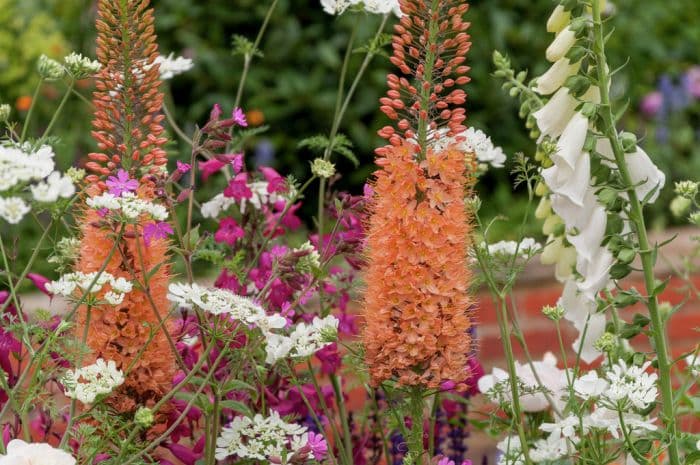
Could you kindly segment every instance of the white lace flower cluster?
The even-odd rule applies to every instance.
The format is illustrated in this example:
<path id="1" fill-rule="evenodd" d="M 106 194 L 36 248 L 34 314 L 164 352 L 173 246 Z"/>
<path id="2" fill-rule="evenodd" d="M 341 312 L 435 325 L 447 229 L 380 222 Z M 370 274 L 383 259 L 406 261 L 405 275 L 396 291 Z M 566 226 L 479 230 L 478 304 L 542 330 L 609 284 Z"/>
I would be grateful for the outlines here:
<path id="1" fill-rule="evenodd" d="M 321 0 L 321 4 L 325 12 L 332 15 L 340 15 L 351 6 L 360 5 L 364 11 L 374 14 L 385 14 L 392 13 L 398 17 L 403 15 L 398 0 Z"/>
<path id="2" fill-rule="evenodd" d="M 168 213 L 165 206 L 141 199 L 134 192 L 123 192 L 120 197 L 107 192 L 100 195 L 86 199 L 86 204 L 90 207 L 99 210 L 105 209 L 121 215 L 126 220 L 134 221 L 144 214 L 148 215 L 154 220 L 159 221 L 163 221 L 167 219 Z"/>
<path id="3" fill-rule="evenodd" d="M 608 285 L 610 280 L 609 271 L 614 262 L 613 254 L 602 244 L 606 232 L 607 220 L 606 209 L 596 196 L 596 188 L 591 185 L 591 155 L 584 147 L 592 123 L 577 107 L 583 102 L 600 103 L 600 91 L 593 85 L 578 100 L 565 85 L 567 78 L 578 71 L 580 63 L 571 63 L 567 55 L 576 42 L 576 35 L 570 26 L 571 16 L 560 4 L 547 22 L 547 30 L 557 34 L 547 51 L 547 59 L 554 63 L 549 71 L 537 79 L 536 92 L 543 96 L 553 94 L 544 106 L 533 114 L 541 134 L 540 142 L 556 143 L 556 148 L 551 157 L 552 165 L 541 173 L 550 194 L 542 200 L 538 212 L 539 217 L 551 216 L 545 223 L 549 239 L 542 256 L 543 263 L 557 264 L 557 278 L 567 281 L 560 304 L 566 311 L 565 317 L 574 324 L 581 335 L 585 332 L 585 340 L 580 336 L 574 344 L 575 351 L 581 350 L 581 358 L 589 364 L 601 354 L 592 345 L 604 333 L 605 316 L 596 312 L 596 295 Z M 655 189 L 663 187 L 665 180 L 664 174 L 657 169 L 641 148 L 626 155 L 632 180 L 641 199 Z M 596 150 L 611 168 L 616 168 L 610 161 L 614 159 L 609 140 L 599 137 Z M 573 246 L 573 250 L 566 248 L 564 237 L 553 235 L 554 225 L 564 224 L 566 241 Z M 656 193 L 648 198 L 655 201 Z M 580 277 L 574 277 L 574 269 Z"/>
<path id="4" fill-rule="evenodd" d="M 12 439 L 6 446 L 6 455 L 0 455 L 0 465 L 76 465 L 76 459 L 69 453 L 59 448 L 55 448 L 47 443 L 28 443 L 19 439 Z"/>
<path id="5" fill-rule="evenodd" d="M 124 383 L 124 376 L 122 371 L 117 368 L 114 361 L 108 361 L 98 358 L 95 363 L 75 370 L 68 370 L 66 374 L 61 378 L 61 382 L 64 386 L 65 394 L 68 398 L 75 399 L 85 404 L 92 404 L 98 396 L 108 394 L 116 388 Z"/>
<path id="6" fill-rule="evenodd" d="M 122 303 L 126 294 L 132 291 L 133 287 L 131 282 L 121 277 L 117 278 L 106 272 L 91 272 L 89 273 L 77 272 L 66 274 L 61 276 L 58 280 L 52 281 L 46 284 L 46 290 L 53 294 L 72 298 L 79 297 L 75 295 L 75 291 L 88 292 L 93 295 L 99 293 L 105 285 L 109 285 L 111 289 L 106 292 L 102 298 L 110 305 L 118 305 Z"/>
<path id="7" fill-rule="evenodd" d="M 585 408 L 591 408 L 590 413 L 583 413 L 581 417 L 572 414 L 554 417 L 558 420 L 553 423 L 544 423 L 539 427 L 548 437 L 536 441 L 530 452 L 530 458 L 536 463 L 556 461 L 568 455 L 571 447 L 578 444 L 582 436 L 594 430 L 609 434 L 612 438 L 617 440 L 626 435 L 633 435 L 657 429 L 655 418 L 648 418 L 638 413 L 650 407 L 657 398 L 656 373 L 647 373 L 650 363 L 628 366 L 623 360 L 619 360 L 599 378 L 597 371 L 591 371 L 573 381 L 573 392 Z M 547 390 L 549 399 L 542 393 L 521 395 L 520 400 L 523 410 L 527 412 L 536 412 L 547 410 L 552 402 L 558 413 L 562 411 L 569 395 L 569 379 L 574 375 L 556 367 L 556 360 L 549 353 L 542 362 L 533 362 L 534 372 L 529 365 L 516 364 L 516 370 L 520 385 L 526 390 Z M 501 402 L 511 400 L 507 372 L 494 367 L 493 374 L 482 377 L 478 382 L 480 390 L 490 397 Z M 499 449 L 505 453 L 500 463 L 517 464 L 523 460 L 520 443 L 517 437 L 510 437 L 499 443 Z"/>
<path id="8" fill-rule="evenodd" d="M 437 151 L 441 151 L 451 146 L 456 146 L 457 149 L 466 154 L 475 155 L 480 165 L 480 169 L 484 171 L 490 166 L 494 168 L 502 168 L 506 159 L 506 155 L 501 147 L 494 145 L 490 137 L 480 130 L 472 127 L 453 137 L 446 137 L 447 129 L 442 128 L 432 132 L 429 136 L 429 143 L 432 148 Z"/>
<path id="9" fill-rule="evenodd" d="M 550 405 L 550 399 L 559 407 L 564 405 L 563 397 L 567 391 L 567 382 L 566 371 L 557 367 L 557 358 L 548 351 L 544 356 L 542 361 L 535 361 L 531 364 L 521 364 L 516 361 L 516 373 L 519 385 L 525 393 L 519 399 L 524 412 L 539 412 L 547 409 Z M 482 376 L 478 382 L 479 391 L 497 403 L 512 402 L 512 393 L 509 382 L 509 376 L 507 372 L 495 366 L 491 374 Z"/>
<path id="10" fill-rule="evenodd" d="M 181 56 L 175 57 L 173 53 L 171 53 L 167 56 L 160 55 L 155 59 L 154 63 L 159 65 L 160 80 L 167 80 L 171 79 L 175 76 L 186 72 L 193 68 L 194 64 L 192 60 Z"/>
<path id="11" fill-rule="evenodd" d="M 263 206 L 271 205 L 280 200 L 285 200 L 286 197 L 275 192 L 270 193 L 267 189 L 269 183 L 265 181 L 255 181 L 247 184 L 252 192 L 252 197 L 248 199 L 243 199 L 239 201 L 233 198 L 225 197 L 222 193 L 218 194 L 209 201 L 202 204 L 201 211 L 202 215 L 206 218 L 217 218 L 221 213 L 234 205 L 238 205 L 241 213 L 245 213 L 248 204 L 257 210 L 261 210 Z"/>
<path id="12" fill-rule="evenodd" d="M 274 463 L 289 464 L 294 456 L 307 450 L 308 438 L 307 428 L 297 424 L 284 422 L 277 411 L 272 410 L 267 418 L 259 414 L 251 418 L 244 416 L 237 417 L 227 426 L 223 428 L 216 444 L 216 459 L 221 460 L 234 455 L 242 459 L 249 459 Z"/>
<path id="13" fill-rule="evenodd" d="M 73 52 L 65 57 L 64 60 L 65 67 L 69 74 L 76 79 L 83 79 L 97 73 L 101 69 L 101 65 L 98 61 L 90 59 L 76 52 Z"/>
<path id="14" fill-rule="evenodd" d="M 285 358 L 299 358 L 308 357 L 337 339 L 337 333 L 339 321 L 336 317 L 330 315 L 324 318 L 315 317 L 310 325 L 302 322 L 296 325 L 289 336 L 272 333 L 267 336 L 266 355 L 267 353 L 266 363 L 273 364 L 279 360 Z"/>
<path id="15" fill-rule="evenodd" d="M 492 257 L 501 258 L 510 258 L 517 254 L 518 256 L 525 257 L 531 256 L 538 252 L 542 247 L 539 243 L 532 238 L 526 237 L 519 242 L 513 241 L 501 241 L 492 244 L 488 244 L 488 252 Z M 481 245 L 482 248 L 487 245 L 483 242 Z"/>
<path id="16" fill-rule="evenodd" d="M 249 325 L 253 325 L 261 329 L 264 334 L 268 334 L 274 329 L 282 329 L 286 324 L 286 319 L 280 315 L 267 315 L 264 309 L 252 300 L 246 297 L 238 295 L 224 289 L 202 287 L 196 284 L 172 283 L 168 289 L 168 299 L 182 307 L 187 308 L 197 307 L 214 315 L 227 315 L 231 318 Z"/>
<path id="17" fill-rule="evenodd" d="M 0 145 L 0 192 L 7 192 L 11 195 L 0 197 L 0 217 L 9 223 L 17 225 L 31 209 L 28 199 L 23 194 L 24 189 L 28 187 L 34 201 L 42 203 L 54 203 L 60 198 L 70 198 L 75 192 L 75 188 L 71 179 L 54 170 L 54 153 L 50 146 L 45 145 L 36 150 L 32 150 L 30 146 L 26 144 L 21 146 L 13 145 Z"/>

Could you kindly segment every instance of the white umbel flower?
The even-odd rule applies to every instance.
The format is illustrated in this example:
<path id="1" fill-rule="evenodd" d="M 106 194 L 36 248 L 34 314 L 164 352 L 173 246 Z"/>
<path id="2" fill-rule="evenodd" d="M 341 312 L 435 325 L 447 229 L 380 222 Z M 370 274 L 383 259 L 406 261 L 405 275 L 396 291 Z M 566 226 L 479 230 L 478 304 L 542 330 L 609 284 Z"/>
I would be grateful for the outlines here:
<path id="1" fill-rule="evenodd" d="M 61 175 L 58 171 L 53 171 L 48 177 L 45 182 L 41 182 L 31 186 L 30 187 L 34 200 L 39 202 L 50 203 L 54 202 L 60 198 L 70 198 L 75 192 L 75 187 L 72 181 L 69 177 Z"/>
<path id="2" fill-rule="evenodd" d="M 607 389 L 609 385 L 608 381 L 603 378 L 598 377 L 597 371 L 592 370 L 574 381 L 573 386 L 575 394 L 583 400 L 587 400 L 600 397 Z"/>
<path id="3" fill-rule="evenodd" d="M 234 205 L 238 205 L 241 213 L 245 213 L 250 204 L 255 210 L 261 210 L 264 206 L 273 204 L 280 200 L 284 200 L 286 197 L 275 192 L 271 193 L 267 191 L 268 183 L 265 181 L 255 181 L 247 184 L 252 193 L 251 198 L 238 201 L 233 198 L 226 197 L 222 194 L 218 194 L 210 200 L 202 204 L 201 211 L 202 215 L 206 218 L 216 218 L 223 212 Z"/>
<path id="4" fill-rule="evenodd" d="M 303 322 L 297 324 L 289 336 L 285 336 L 277 334 L 269 334 L 266 336 L 267 340 L 266 353 L 266 363 L 273 364 L 283 358 L 299 358 L 308 357 L 337 339 L 337 333 L 339 321 L 336 317 L 330 315 L 324 318 L 315 317 L 310 325 Z"/>
<path id="5" fill-rule="evenodd" d="M 6 198 L 0 197 L 0 218 L 2 218 L 11 224 L 18 224 L 31 209 L 27 203 L 21 197 L 8 197 Z"/>
<path id="6" fill-rule="evenodd" d="M 65 389 L 65 395 L 70 398 L 78 400 L 85 404 L 92 404 L 98 396 L 108 394 L 125 382 L 123 372 L 117 368 L 114 361 L 106 361 L 99 357 L 94 364 L 86 366 L 76 370 L 68 370 L 61 381 Z"/>
<path id="7" fill-rule="evenodd" d="M 162 205 L 138 198 L 133 192 L 125 192 L 119 197 L 106 192 L 101 195 L 89 198 L 85 201 L 88 206 L 97 210 L 105 209 L 122 215 L 124 219 L 131 221 L 138 219 L 142 215 L 147 215 L 157 221 L 163 221 L 167 219 L 168 215 L 167 209 Z"/>
<path id="8" fill-rule="evenodd" d="M 69 453 L 61 449 L 55 448 L 47 443 L 28 443 L 18 439 L 13 439 L 6 445 L 6 455 L 0 455 L 0 465 L 76 465 L 76 459 Z"/>
<path id="9" fill-rule="evenodd" d="M 48 176 L 53 172 L 55 164 L 53 159 L 54 155 L 52 148 L 45 145 L 35 151 L 31 151 L 29 147 L 12 146 L 0 145 L 0 191 L 4 191 L 21 183 L 40 180 Z"/>
<path id="10" fill-rule="evenodd" d="M 501 241 L 488 245 L 488 249 L 489 255 L 499 257 L 506 258 L 511 257 L 517 254 L 523 257 L 527 257 L 534 254 L 543 248 L 542 246 L 532 238 L 526 237 L 521 242 L 509 241 Z M 482 247 L 486 245 L 483 243 Z"/>
<path id="11" fill-rule="evenodd" d="M 133 284 L 122 277 L 117 278 L 106 272 L 99 273 L 95 272 L 86 273 L 80 272 L 66 274 L 61 276 L 58 280 L 52 281 L 46 284 L 47 291 L 53 294 L 75 299 L 79 299 L 82 294 L 75 291 L 88 292 L 95 297 L 102 290 L 105 285 L 109 285 L 112 288 L 106 292 L 103 298 L 108 304 L 114 305 L 118 305 L 122 303 L 125 294 L 131 292 L 133 288 Z"/>
<path id="12" fill-rule="evenodd" d="M 87 58 L 76 52 L 73 52 L 64 58 L 64 64 L 69 74 L 76 79 L 84 79 L 97 73 L 101 69 L 101 65 L 98 61 Z"/>
<path id="13" fill-rule="evenodd" d="M 658 393 L 656 383 L 658 376 L 656 373 L 647 373 L 646 371 L 652 362 L 646 362 L 641 366 L 628 366 L 623 360 L 620 360 L 605 374 L 610 384 L 604 395 L 605 398 L 616 405 L 626 405 L 627 400 L 634 408 L 642 410 L 648 407 L 651 403 L 655 401 Z"/>
<path id="14" fill-rule="evenodd" d="M 565 456 L 568 452 L 567 445 L 567 440 L 558 435 L 552 433 L 545 439 L 536 441 L 530 453 L 530 457 L 534 463 L 549 462 L 555 461 Z"/>
<path id="15" fill-rule="evenodd" d="M 171 79 L 177 75 L 182 74 L 193 68 L 194 64 L 192 60 L 181 56 L 175 57 L 173 53 L 171 53 L 166 57 L 160 55 L 154 60 L 154 64 L 158 64 L 159 66 L 160 80 L 167 80 Z"/>
<path id="16" fill-rule="evenodd" d="M 269 461 L 274 458 L 285 464 L 289 463 L 292 458 L 307 442 L 307 428 L 298 424 L 288 423 L 282 420 L 278 412 L 273 410 L 267 418 L 259 414 L 251 418 L 243 416 L 236 417 L 229 425 L 223 428 L 216 442 L 216 459 L 223 460 L 231 456 L 236 456 L 241 459 L 249 459 L 257 461 Z"/>

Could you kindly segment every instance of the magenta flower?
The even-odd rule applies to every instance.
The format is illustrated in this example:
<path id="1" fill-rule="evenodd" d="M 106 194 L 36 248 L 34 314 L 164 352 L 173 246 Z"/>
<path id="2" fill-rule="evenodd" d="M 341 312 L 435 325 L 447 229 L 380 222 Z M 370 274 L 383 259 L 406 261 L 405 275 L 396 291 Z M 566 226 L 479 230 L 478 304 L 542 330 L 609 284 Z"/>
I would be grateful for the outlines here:
<path id="1" fill-rule="evenodd" d="M 34 273 L 28 273 L 26 276 L 37 288 L 39 290 L 50 297 L 54 296 L 46 288 L 46 284 L 50 282 L 50 280 L 42 275 Z"/>
<path id="2" fill-rule="evenodd" d="M 135 191 L 139 185 L 137 180 L 130 178 L 129 173 L 125 170 L 121 169 L 117 171 L 117 176 L 112 176 L 108 177 L 106 184 L 108 188 L 108 192 L 113 195 L 118 197 L 123 195 L 123 193 Z"/>
<path id="3" fill-rule="evenodd" d="M 245 236 L 245 232 L 243 228 L 241 228 L 233 218 L 224 218 L 219 222 L 219 227 L 214 236 L 215 241 L 219 243 L 225 243 L 232 247 L 237 241 Z"/>
<path id="4" fill-rule="evenodd" d="M 206 182 L 207 178 L 221 170 L 227 163 L 215 159 L 204 161 L 200 161 L 198 164 L 199 171 L 202 173 L 202 180 Z"/>
<path id="5" fill-rule="evenodd" d="M 315 460 L 321 461 L 325 458 L 328 451 L 328 446 L 326 441 L 324 437 L 320 434 L 310 431 L 308 434 L 308 440 L 307 444 L 310 448 L 312 453 Z"/>
<path id="6" fill-rule="evenodd" d="M 237 107 L 233 110 L 232 114 L 232 118 L 235 123 L 236 124 L 242 127 L 247 127 L 248 123 L 245 114 L 242 109 Z"/>
<path id="7" fill-rule="evenodd" d="M 157 222 L 146 224 L 143 229 L 143 236 L 145 245 L 148 247 L 153 239 L 164 239 L 168 237 L 168 235 L 173 234 L 173 230 L 170 224 L 166 222 L 160 221 L 162 222 Z"/>
<path id="8" fill-rule="evenodd" d="M 243 199 L 248 199 L 252 197 L 252 192 L 247 183 L 247 173 L 241 172 L 234 177 L 229 183 L 229 185 L 225 188 L 223 192 L 225 197 L 233 198 L 239 201 Z"/>
<path id="9" fill-rule="evenodd" d="M 314 355 L 321 361 L 321 372 L 324 374 L 332 374 L 336 372 L 340 366 L 342 361 L 338 350 L 337 343 L 334 342 L 317 351 Z"/>
<path id="10" fill-rule="evenodd" d="M 698 99 L 700 99 L 700 66 L 692 66 L 686 73 L 683 80 L 687 91 L 689 94 Z"/>
<path id="11" fill-rule="evenodd" d="M 184 174 L 190 171 L 191 167 L 191 165 L 187 163 L 182 162 L 178 161 L 176 161 L 177 167 L 177 171 L 183 174 Z"/>
<path id="12" fill-rule="evenodd" d="M 109 213 L 110 210 L 106 208 L 101 208 L 97 210 L 98 217 L 99 216 L 103 218 L 106 217 Z"/>
<path id="13" fill-rule="evenodd" d="M 210 120 L 215 121 L 217 121 L 220 117 L 223 112 L 222 111 L 221 106 L 217 103 L 216 105 L 215 103 L 210 113 Z"/>
<path id="14" fill-rule="evenodd" d="M 277 171 L 269 167 L 260 167 L 259 169 L 265 178 L 268 183 L 267 188 L 268 193 L 278 192 L 279 193 L 286 192 L 287 188 L 285 180 Z"/>
<path id="15" fill-rule="evenodd" d="M 646 95 L 642 100 L 640 105 L 640 109 L 643 114 L 648 117 L 653 117 L 657 115 L 662 108 L 664 103 L 664 98 L 661 92 L 655 91 Z"/>

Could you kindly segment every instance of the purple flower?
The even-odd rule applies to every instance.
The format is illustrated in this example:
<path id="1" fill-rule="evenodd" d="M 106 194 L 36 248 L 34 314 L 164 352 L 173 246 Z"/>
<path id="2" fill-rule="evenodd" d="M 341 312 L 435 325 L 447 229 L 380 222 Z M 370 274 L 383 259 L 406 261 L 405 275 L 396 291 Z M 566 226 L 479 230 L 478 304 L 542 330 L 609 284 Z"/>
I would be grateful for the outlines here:
<path id="1" fill-rule="evenodd" d="M 184 174 L 190 171 L 191 167 L 191 165 L 187 163 L 182 162 L 178 161 L 176 161 L 177 167 L 177 171 L 178 171 L 183 174 Z"/>
<path id="2" fill-rule="evenodd" d="M 98 216 L 102 217 L 103 218 L 107 216 L 109 212 L 109 209 L 105 208 L 100 208 L 97 212 Z"/>
<path id="3" fill-rule="evenodd" d="M 223 193 L 225 197 L 233 198 L 239 201 L 243 199 L 247 199 L 252 197 L 252 193 L 251 189 L 247 186 L 247 173 L 241 172 L 234 177 L 229 183 L 229 185 L 225 188 Z"/>
<path id="4" fill-rule="evenodd" d="M 232 247 L 237 241 L 245 236 L 245 231 L 237 223 L 234 218 L 224 218 L 219 222 L 219 227 L 214 236 L 215 241 L 219 243 L 225 243 Z"/>
<path id="5" fill-rule="evenodd" d="M 245 114 L 242 109 L 237 107 L 233 110 L 232 114 L 232 118 L 236 124 L 242 127 L 247 127 L 248 123 Z"/>
<path id="6" fill-rule="evenodd" d="M 321 372 L 324 374 L 331 374 L 336 372 L 340 366 L 342 361 L 338 349 L 337 344 L 335 342 L 324 347 L 316 352 L 315 355 L 321 362 Z"/>
<path id="7" fill-rule="evenodd" d="M 313 455 L 314 459 L 318 461 L 322 461 L 326 457 L 328 450 L 328 446 L 326 441 L 324 437 L 320 434 L 310 431 L 308 434 L 308 440 L 307 444 L 310 448 Z"/>
<path id="8" fill-rule="evenodd" d="M 117 176 L 112 176 L 108 177 L 106 184 L 109 189 L 109 193 L 117 197 L 122 196 L 126 192 L 132 192 L 136 190 L 139 185 L 137 180 L 131 179 L 128 172 L 122 169 L 117 171 Z"/>
<path id="9" fill-rule="evenodd" d="M 157 222 L 146 224 L 143 229 L 143 236 L 145 245 L 148 247 L 153 239 L 164 239 L 168 237 L 168 235 L 173 234 L 173 230 L 169 223 L 161 221 L 162 222 Z"/>

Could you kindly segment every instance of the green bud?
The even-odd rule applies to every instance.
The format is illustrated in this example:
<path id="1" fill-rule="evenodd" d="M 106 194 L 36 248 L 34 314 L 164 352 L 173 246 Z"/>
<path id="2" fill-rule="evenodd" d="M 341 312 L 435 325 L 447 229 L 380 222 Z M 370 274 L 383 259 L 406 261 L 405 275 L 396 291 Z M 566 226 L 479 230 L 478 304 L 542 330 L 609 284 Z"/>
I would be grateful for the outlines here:
<path id="1" fill-rule="evenodd" d="M 692 200 L 688 198 L 679 196 L 673 199 L 670 204 L 670 209 L 672 214 L 676 217 L 681 217 L 685 215 L 688 211 L 692 204 Z"/>
<path id="2" fill-rule="evenodd" d="M 466 208 L 475 213 L 478 212 L 481 207 L 482 203 L 480 199 L 476 194 L 472 196 L 465 199 Z"/>
<path id="3" fill-rule="evenodd" d="M 693 212 L 689 217 L 690 224 L 691 223 L 697 225 L 695 226 L 700 226 L 700 211 L 695 211 L 697 212 Z"/>
<path id="4" fill-rule="evenodd" d="M 616 337 L 613 333 L 605 332 L 594 344 L 594 348 L 599 351 L 608 353 L 615 349 L 617 342 Z"/>
<path id="5" fill-rule="evenodd" d="M 546 185 L 542 182 L 538 182 L 536 186 L 535 187 L 535 194 L 541 197 L 545 195 L 549 191 Z"/>
<path id="6" fill-rule="evenodd" d="M 577 45 L 573 45 L 565 57 L 569 59 L 570 63 L 577 63 L 583 59 L 587 52 L 587 50 L 585 47 Z"/>
<path id="7" fill-rule="evenodd" d="M 617 258 L 620 263 L 628 264 L 632 262 L 636 256 L 636 251 L 633 249 L 627 248 L 623 248 L 617 253 Z"/>
<path id="8" fill-rule="evenodd" d="M 619 137 L 620 137 L 620 141 L 625 152 L 626 153 L 632 153 L 636 151 L 637 145 L 637 138 L 634 134 L 627 132 L 622 132 Z"/>
<path id="9" fill-rule="evenodd" d="M 98 61 L 92 60 L 77 53 L 73 52 L 64 58 L 65 67 L 70 75 L 77 80 L 84 79 L 95 74 L 100 70 L 101 66 Z"/>
<path id="10" fill-rule="evenodd" d="M 1 104 L 0 107 L 0 123 L 4 123 L 4 122 L 8 121 L 11 113 L 11 109 L 10 105 L 6 104 Z"/>
<path id="11" fill-rule="evenodd" d="M 666 301 L 664 301 L 659 303 L 658 308 L 660 314 L 663 320 L 666 320 L 669 316 L 672 310 L 673 310 L 673 306 L 670 302 Z"/>
<path id="12" fill-rule="evenodd" d="M 565 311 L 561 306 L 557 305 L 558 306 L 546 306 L 542 308 L 542 313 L 548 318 L 553 321 L 559 321 L 564 315 Z"/>
<path id="13" fill-rule="evenodd" d="M 136 412 L 134 416 L 134 420 L 137 425 L 143 428 L 147 428 L 151 426 L 154 422 L 155 418 L 153 412 L 150 408 L 144 407 L 140 407 Z"/>
<path id="14" fill-rule="evenodd" d="M 534 129 L 529 132 L 529 137 L 534 140 L 534 139 L 538 139 L 540 135 L 541 134 L 539 130 L 535 129 Z"/>
<path id="15" fill-rule="evenodd" d="M 39 58 L 37 64 L 37 70 L 39 74 L 44 80 L 49 81 L 54 81 L 62 78 L 65 72 L 63 66 L 58 62 L 42 54 Z"/>
<path id="16" fill-rule="evenodd" d="M 311 170 L 314 175 L 320 178 L 329 178 L 333 176 L 336 172 L 335 165 L 329 161 L 325 160 L 322 158 L 316 158 L 311 164 Z"/>
<path id="17" fill-rule="evenodd" d="M 678 195 L 692 200 L 696 197 L 699 187 L 699 183 L 693 181 L 687 180 L 675 182 L 675 193 Z"/>
<path id="18" fill-rule="evenodd" d="M 565 87 L 569 88 L 571 94 L 576 97 L 580 97 L 585 94 L 588 89 L 589 89 L 591 84 L 589 79 L 585 76 L 579 75 L 575 75 L 568 77 L 564 84 Z"/>
<path id="19" fill-rule="evenodd" d="M 67 176 L 74 182 L 72 183 L 77 183 L 83 179 L 86 175 L 86 171 L 83 169 L 76 168 L 74 167 L 70 167 L 66 172 L 66 176 Z"/>
<path id="20" fill-rule="evenodd" d="M 511 98 L 517 97 L 520 93 L 521 92 L 520 88 L 516 87 L 514 87 L 510 89 L 509 94 Z"/>

